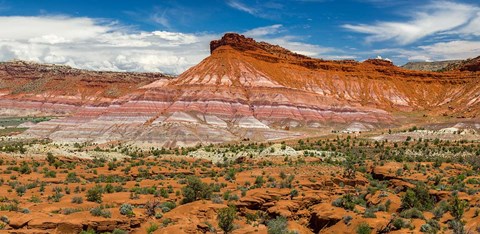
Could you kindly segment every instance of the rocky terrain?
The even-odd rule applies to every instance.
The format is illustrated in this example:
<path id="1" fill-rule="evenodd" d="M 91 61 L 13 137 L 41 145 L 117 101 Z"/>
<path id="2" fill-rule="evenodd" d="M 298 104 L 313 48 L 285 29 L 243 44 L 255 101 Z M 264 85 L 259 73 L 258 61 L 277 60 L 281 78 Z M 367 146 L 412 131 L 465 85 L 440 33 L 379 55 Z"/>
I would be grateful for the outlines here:
<path id="1" fill-rule="evenodd" d="M 479 162 L 480 146 L 478 141 L 464 141 L 408 139 L 399 142 L 377 141 L 344 135 L 333 135 L 327 138 L 282 142 L 276 144 L 262 143 L 235 144 L 176 149 L 160 148 L 143 149 L 123 143 L 58 145 L 44 141 L 0 141 L 0 229 L 10 233 L 184 233 L 326 233 L 467 233 L 480 232 L 480 187 Z M 199 152 L 214 152 L 225 155 L 215 163 L 197 156 Z M 85 154 L 91 157 L 81 158 L 73 154 Z M 71 154 L 63 154 L 60 150 L 68 150 Z M 44 149 L 41 155 L 34 154 Z"/>
<path id="2" fill-rule="evenodd" d="M 451 64 L 443 69 L 444 70 L 446 71 L 453 70 L 467 71 L 476 72 L 480 71 L 480 56 L 475 58 L 464 60 L 457 64 Z"/>
<path id="3" fill-rule="evenodd" d="M 54 105 L 54 111 L 64 110 L 66 118 L 58 118 L 37 124 L 24 132 L 22 136 L 29 138 L 48 138 L 58 142 L 104 142 L 124 140 L 148 147 L 153 145 L 172 146 L 192 146 L 198 144 L 237 142 L 244 140 L 263 141 L 298 138 L 352 129 L 367 131 L 389 127 L 397 127 L 412 121 L 411 117 L 419 114 L 433 118 L 425 121 L 437 121 L 438 117 L 451 117 L 477 119 L 480 115 L 480 96 L 479 73 L 471 69 L 460 68 L 444 72 L 411 71 L 397 67 L 387 60 L 372 59 L 363 62 L 349 61 L 330 61 L 311 58 L 291 52 L 278 46 L 256 41 L 237 34 L 229 33 L 219 40 L 211 42 L 211 56 L 177 77 L 171 79 L 160 74 L 102 73 L 93 73 L 65 68 L 50 67 L 40 69 L 43 78 L 35 80 L 34 85 L 51 80 L 56 86 L 43 85 L 32 90 L 24 89 L 36 85 L 5 86 L 2 112 L 8 112 L 14 107 L 30 110 L 39 105 L 43 108 Z M 24 64 L 6 66 L 5 70 L 21 70 L 12 74 L 33 74 L 35 70 Z M 51 78 L 53 72 L 58 73 L 62 78 Z M 61 85 L 67 85 L 66 89 L 60 89 Z M 70 81 L 79 78 L 78 82 Z"/>
<path id="4" fill-rule="evenodd" d="M 454 64 L 458 64 L 462 62 L 461 60 L 447 60 L 449 61 L 444 61 L 424 62 L 409 62 L 401 66 L 401 67 L 409 70 L 430 71 L 440 71 L 444 69 L 449 66 L 451 66 Z"/>

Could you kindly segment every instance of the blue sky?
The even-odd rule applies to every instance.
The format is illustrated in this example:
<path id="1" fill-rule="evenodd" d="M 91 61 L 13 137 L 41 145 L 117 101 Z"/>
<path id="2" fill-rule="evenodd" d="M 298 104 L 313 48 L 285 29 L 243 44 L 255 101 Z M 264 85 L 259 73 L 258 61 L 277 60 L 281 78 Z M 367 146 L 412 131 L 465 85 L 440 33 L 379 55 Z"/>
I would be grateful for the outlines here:
<path id="1" fill-rule="evenodd" d="M 76 1 L 54 0 L 0 0 L 0 61 L 19 59 L 45 63 L 66 64 L 75 67 L 97 70 L 142 71 L 153 71 L 178 74 L 199 62 L 209 54 L 208 45 L 210 40 L 219 38 L 226 32 L 238 32 L 262 41 L 266 41 L 309 56 L 327 59 L 354 59 L 359 61 L 380 56 L 401 65 L 409 61 L 429 61 L 451 59 L 463 59 L 480 55 L 480 1 L 457 1 L 359 0 L 342 1 L 326 0 L 178 0 L 149 1 L 103 0 L 80 0 Z"/>

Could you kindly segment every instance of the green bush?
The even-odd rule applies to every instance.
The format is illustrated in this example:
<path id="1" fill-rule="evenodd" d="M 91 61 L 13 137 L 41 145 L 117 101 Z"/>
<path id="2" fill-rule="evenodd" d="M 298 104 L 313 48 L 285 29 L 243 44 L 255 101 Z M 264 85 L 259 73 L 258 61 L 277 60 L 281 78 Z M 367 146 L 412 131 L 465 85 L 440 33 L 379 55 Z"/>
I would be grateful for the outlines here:
<path id="1" fill-rule="evenodd" d="M 159 228 L 158 224 L 154 223 L 151 223 L 150 225 L 146 230 L 148 234 L 150 234 L 154 232 Z"/>
<path id="2" fill-rule="evenodd" d="M 288 234 L 292 233 L 287 228 L 287 220 L 286 218 L 281 216 L 277 216 L 276 218 L 271 220 L 267 222 L 268 234 Z"/>
<path id="3" fill-rule="evenodd" d="M 77 204 L 81 204 L 83 203 L 83 199 L 82 197 L 74 196 L 76 197 L 72 197 L 71 203 Z"/>
<path id="4" fill-rule="evenodd" d="M 402 199 L 401 209 L 404 210 L 415 208 L 423 211 L 426 210 L 430 210 L 432 209 L 434 205 L 434 201 L 432 197 L 430 195 L 428 189 L 426 185 L 422 183 L 417 183 L 416 187 L 412 190 L 413 189 L 408 189 Z"/>
<path id="5" fill-rule="evenodd" d="M 198 178 L 194 176 L 188 176 L 186 180 L 186 186 L 182 188 L 182 191 L 184 198 L 182 202 L 184 204 L 203 199 L 209 199 L 212 193 L 211 187 L 206 184 L 207 183 L 200 182 L 202 181 Z"/>
<path id="6" fill-rule="evenodd" d="M 101 206 L 93 208 L 90 210 L 90 214 L 94 216 L 100 216 L 106 218 L 111 218 L 111 213 L 110 211 L 105 209 Z"/>
<path id="7" fill-rule="evenodd" d="M 394 230 L 399 230 L 406 227 L 407 225 L 405 221 L 403 219 L 399 218 L 395 218 L 392 222 L 392 224 L 394 228 Z"/>
<path id="8" fill-rule="evenodd" d="M 454 193 L 450 203 L 450 211 L 451 215 L 456 219 L 454 220 L 461 220 L 465 211 L 465 209 L 468 204 L 466 201 L 460 200 L 457 193 Z"/>
<path id="9" fill-rule="evenodd" d="M 94 187 L 88 190 L 86 195 L 87 199 L 87 201 L 101 203 L 102 201 L 103 188 L 102 187 L 97 185 L 97 186 Z"/>
<path id="10" fill-rule="evenodd" d="M 369 224 L 364 222 L 362 223 L 357 227 L 356 232 L 358 234 L 370 234 L 372 232 L 372 228 L 368 225 Z"/>
<path id="11" fill-rule="evenodd" d="M 217 216 L 218 222 L 219 227 L 225 232 L 223 233 L 230 233 L 234 228 L 234 220 L 236 217 L 236 208 L 232 206 L 231 206 L 224 208 L 220 209 Z"/>
<path id="12" fill-rule="evenodd" d="M 404 218 L 410 219 L 413 218 L 418 218 L 423 219 L 424 217 L 422 211 L 421 211 L 416 208 L 410 208 L 412 209 L 405 210 L 400 213 L 400 216 Z"/>
<path id="13" fill-rule="evenodd" d="M 131 204 L 125 203 L 121 205 L 119 209 L 121 215 L 124 215 L 130 217 L 135 216 L 133 210 L 133 206 Z"/>

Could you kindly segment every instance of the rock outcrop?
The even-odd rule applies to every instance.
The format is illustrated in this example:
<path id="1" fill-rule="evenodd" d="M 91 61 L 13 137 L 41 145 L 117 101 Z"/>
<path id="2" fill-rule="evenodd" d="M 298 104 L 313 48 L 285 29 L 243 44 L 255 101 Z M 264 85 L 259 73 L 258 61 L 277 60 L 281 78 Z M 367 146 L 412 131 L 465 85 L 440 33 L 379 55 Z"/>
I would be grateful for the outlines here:
<path id="1" fill-rule="evenodd" d="M 402 68 L 410 70 L 429 71 L 440 71 L 446 68 L 455 64 L 458 64 L 462 62 L 462 60 L 448 60 L 446 61 L 423 62 L 409 62 L 401 66 Z"/>

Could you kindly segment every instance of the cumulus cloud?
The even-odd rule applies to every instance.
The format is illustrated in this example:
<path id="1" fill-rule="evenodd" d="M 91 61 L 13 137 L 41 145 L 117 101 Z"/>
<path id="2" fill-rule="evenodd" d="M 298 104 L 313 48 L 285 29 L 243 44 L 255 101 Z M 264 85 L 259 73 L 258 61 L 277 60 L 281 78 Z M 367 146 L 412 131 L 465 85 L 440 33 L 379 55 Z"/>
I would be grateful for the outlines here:
<path id="1" fill-rule="evenodd" d="M 431 3 L 413 10 L 411 14 L 408 15 L 409 19 L 405 22 L 397 21 L 382 21 L 372 24 L 346 24 L 342 26 L 343 28 L 360 33 L 367 34 L 366 42 L 372 42 L 393 40 L 401 45 L 410 44 L 428 36 L 439 34 L 455 34 L 460 33 L 464 35 L 480 35 L 480 8 L 474 5 L 444 1 L 432 1 Z"/>
<path id="2" fill-rule="evenodd" d="M 446 60 L 463 59 L 476 57 L 480 55 L 480 41 L 454 40 L 447 42 L 439 42 L 428 45 L 418 46 L 410 49 L 400 48 L 393 48 L 381 49 L 373 50 L 374 53 L 381 54 L 387 54 L 394 57 L 404 59 L 410 61 L 433 61 Z"/>
<path id="3" fill-rule="evenodd" d="M 95 70 L 136 71 L 150 71 L 177 74 L 196 64 L 209 54 L 208 43 L 219 35 L 201 34 L 192 34 L 176 32 L 159 31 L 147 32 L 133 32 L 114 22 L 97 19 L 78 17 L 78 18 L 63 16 L 48 16 L 28 17 L 15 16 L 11 17 L 0 17 L 0 60 L 19 59 L 45 63 L 65 64 L 80 68 Z"/>

